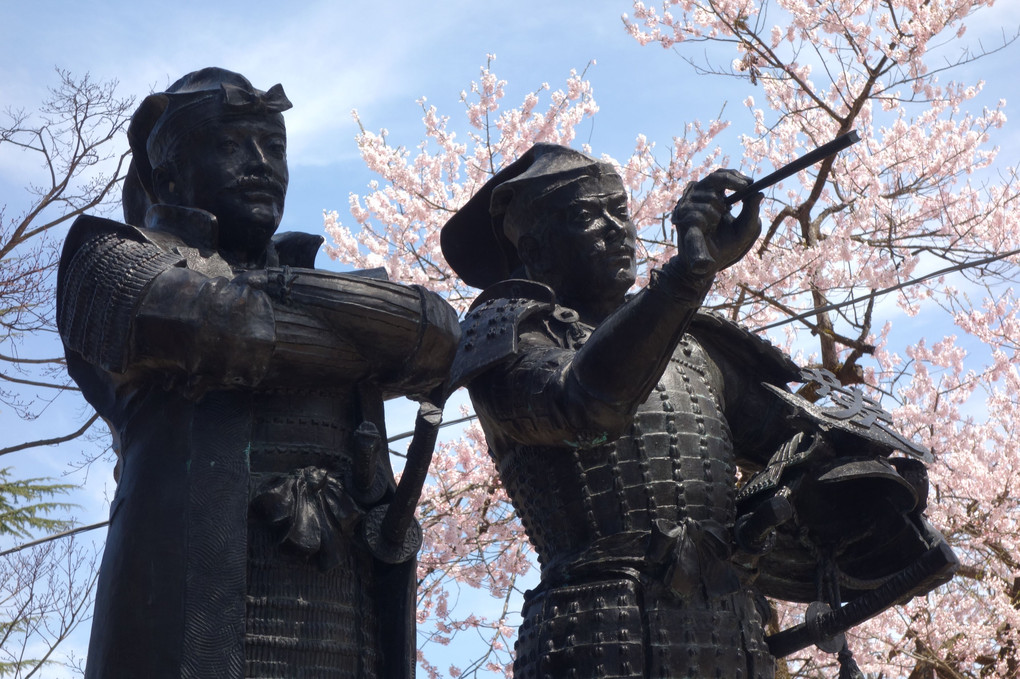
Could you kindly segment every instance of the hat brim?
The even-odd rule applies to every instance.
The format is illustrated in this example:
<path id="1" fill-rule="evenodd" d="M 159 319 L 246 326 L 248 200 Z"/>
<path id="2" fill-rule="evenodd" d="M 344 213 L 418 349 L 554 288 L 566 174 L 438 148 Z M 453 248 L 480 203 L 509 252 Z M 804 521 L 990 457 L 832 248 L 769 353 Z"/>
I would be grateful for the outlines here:
<path id="1" fill-rule="evenodd" d="M 159 93 L 147 96 L 142 102 L 132 117 L 128 126 L 127 135 L 132 154 L 132 166 L 137 180 L 151 201 L 155 199 L 152 182 L 152 174 L 153 170 L 146 147 L 148 138 L 157 121 L 167 108 L 169 100 L 165 94 Z"/>
<path id="2" fill-rule="evenodd" d="M 481 289 L 506 279 L 522 264 L 515 247 L 499 228 L 494 225 L 490 210 L 492 195 L 496 187 L 522 174 L 531 166 L 535 153 L 534 146 L 518 159 L 499 171 L 482 186 L 442 227 L 440 237 L 441 249 L 447 261 L 461 279 L 470 286 Z"/>

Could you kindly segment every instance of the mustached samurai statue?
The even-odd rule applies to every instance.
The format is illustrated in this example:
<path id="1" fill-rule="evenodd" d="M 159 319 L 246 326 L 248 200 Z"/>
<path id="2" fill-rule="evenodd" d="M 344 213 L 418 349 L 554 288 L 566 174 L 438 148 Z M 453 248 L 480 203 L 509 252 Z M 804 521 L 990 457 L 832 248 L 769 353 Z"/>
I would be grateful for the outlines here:
<path id="1" fill-rule="evenodd" d="M 98 587 L 86 676 L 93 679 L 291 677 L 353 679 L 414 676 L 414 560 L 420 532 L 409 516 L 393 520 L 389 510 L 398 502 L 412 510 L 421 486 L 402 493 L 389 468 L 382 403 L 394 394 L 416 397 L 436 425 L 427 399 L 444 382 L 460 336 L 455 313 L 441 298 L 419 287 L 388 282 L 383 273 L 332 274 L 312 268 L 321 236 L 278 234 L 288 180 L 283 112 L 292 107 L 279 84 L 263 92 L 237 73 L 209 67 L 185 76 L 166 90 L 145 98 L 128 127 L 134 167 L 125 185 L 125 223 L 85 216 L 74 222 L 64 246 L 58 277 L 58 323 L 70 374 L 114 433 L 118 481 Z"/>
<path id="2" fill-rule="evenodd" d="M 716 273 L 742 259 L 760 234 L 760 192 L 744 199 L 739 215 L 730 216 L 725 192 L 745 189 L 751 180 L 732 170 L 720 170 L 689 186 L 672 214 L 679 249 L 635 295 L 628 294 L 636 279 L 636 237 L 622 180 L 612 166 L 564 146 L 539 144 L 495 175 L 442 229 L 444 256 L 464 281 L 483 290 L 462 324 L 462 339 L 450 381 L 467 385 L 498 472 L 539 557 L 542 583 L 526 594 L 514 665 L 516 679 L 707 677 L 766 679 L 775 676 L 775 658 L 816 643 L 839 653 L 845 674 L 852 677 L 856 666 L 840 635 L 848 626 L 947 580 L 956 563 L 950 549 L 923 517 L 928 482 L 916 446 L 895 434 L 881 408 L 823 375 L 802 373 L 781 351 L 723 319 L 698 311 Z M 765 637 L 772 608 L 764 595 L 811 604 L 809 626 Z M 818 379 L 844 405 L 818 406 L 789 391 L 788 383 Z M 738 466 L 752 479 L 738 488 Z"/>

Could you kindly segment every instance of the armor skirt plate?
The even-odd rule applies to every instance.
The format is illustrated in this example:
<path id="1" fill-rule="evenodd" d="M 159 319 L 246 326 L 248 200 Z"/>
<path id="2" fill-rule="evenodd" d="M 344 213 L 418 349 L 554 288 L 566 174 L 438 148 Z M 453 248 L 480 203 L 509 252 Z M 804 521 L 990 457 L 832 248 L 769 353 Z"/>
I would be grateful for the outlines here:
<path id="1" fill-rule="evenodd" d="M 774 663 L 762 639 L 762 623 L 749 593 L 738 592 L 713 599 L 712 605 L 667 593 L 660 587 L 648 587 L 630 578 L 557 587 L 528 595 L 516 648 L 515 679 L 760 679 L 774 679 Z"/>

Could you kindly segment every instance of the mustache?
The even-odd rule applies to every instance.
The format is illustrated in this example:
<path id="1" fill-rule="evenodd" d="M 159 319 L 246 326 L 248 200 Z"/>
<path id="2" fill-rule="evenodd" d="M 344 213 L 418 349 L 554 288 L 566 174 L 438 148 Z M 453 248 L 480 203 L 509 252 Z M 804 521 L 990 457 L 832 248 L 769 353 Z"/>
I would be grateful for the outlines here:
<path id="1" fill-rule="evenodd" d="M 270 177 L 255 175 L 244 175 L 233 181 L 227 188 L 231 190 L 243 191 L 248 190 L 261 190 L 270 192 L 282 197 L 285 193 L 285 186 L 280 182 Z"/>

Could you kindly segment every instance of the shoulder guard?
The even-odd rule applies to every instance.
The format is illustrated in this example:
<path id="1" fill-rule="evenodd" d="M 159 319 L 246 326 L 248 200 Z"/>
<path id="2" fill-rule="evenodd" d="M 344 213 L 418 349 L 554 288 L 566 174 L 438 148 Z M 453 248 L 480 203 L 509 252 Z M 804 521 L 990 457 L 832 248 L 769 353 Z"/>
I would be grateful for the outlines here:
<path id="1" fill-rule="evenodd" d="M 79 354 L 87 361 L 109 371 L 120 372 L 124 370 L 133 317 L 145 289 L 160 273 L 184 263 L 184 258 L 162 247 L 147 236 L 143 229 L 100 218 L 82 216 L 72 225 L 62 251 L 57 278 L 57 326 L 66 348 Z"/>
<path id="2" fill-rule="evenodd" d="M 501 282 L 488 288 L 475 300 L 461 324 L 461 338 L 451 371 L 450 380 L 451 390 L 467 384 L 470 380 L 506 358 L 516 355 L 518 350 L 519 326 L 526 319 L 538 313 L 549 312 L 555 308 L 555 296 L 552 290 L 543 284 L 521 279 L 514 279 Z"/>
<path id="3" fill-rule="evenodd" d="M 59 265 L 60 271 L 64 270 L 70 260 L 85 243 L 95 237 L 106 235 L 115 235 L 128 240 L 143 242 L 147 240 L 141 228 L 118 222 L 113 220 L 87 215 L 82 215 L 75 220 L 69 230 L 64 242 Z M 60 273 L 58 273 L 58 286 L 60 282 Z"/>
<path id="4" fill-rule="evenodd" d="M 278 256 L 280 265 L 312 269 L 319 249 L 324 241 L 323 236 L 301 232 L 284 232 L 273 236 L 272 242 Z"/>
<path id="5" fill-rule="evenodd" d="M 758 381 L 776 384 L 784 384 L 800 380 L 800 369 L 787 354 L 760 336 L 718 314 L 699 310 L 692 320 L 688 330 L 709 353 L 723 355 L 730 364 L 738 368 L 759 376 Z"/>

